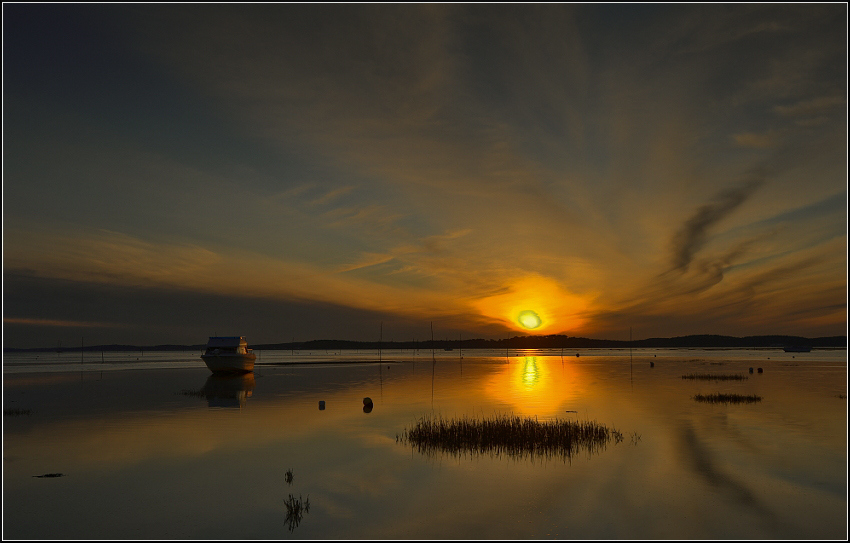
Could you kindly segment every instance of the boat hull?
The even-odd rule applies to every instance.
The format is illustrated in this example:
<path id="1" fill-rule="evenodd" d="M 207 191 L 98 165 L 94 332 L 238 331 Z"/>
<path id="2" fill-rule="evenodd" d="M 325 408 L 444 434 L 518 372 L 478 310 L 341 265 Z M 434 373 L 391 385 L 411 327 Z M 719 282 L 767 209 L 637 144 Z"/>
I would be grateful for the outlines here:
<path id="1" fill-rule="evenodd" d="M 248 354 L 227 354 L 205 355 L 201 356 L 208 368 L 215 373 L 246 373 L 253 372 L 255 360 L 256 356 L 252 353 Z"/>

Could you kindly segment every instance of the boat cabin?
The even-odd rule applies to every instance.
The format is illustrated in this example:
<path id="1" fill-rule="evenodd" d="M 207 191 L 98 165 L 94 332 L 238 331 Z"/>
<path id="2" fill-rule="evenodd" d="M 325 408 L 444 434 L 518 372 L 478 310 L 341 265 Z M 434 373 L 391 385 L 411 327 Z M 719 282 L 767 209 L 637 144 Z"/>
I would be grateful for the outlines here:
<path id="1" fill-rule="evenodd" d="M 209 337 L 205 354 L 247 354 L 252 350 L 247 348 L 247 342 L 243 336 L 232 336 L 228 337 Z"/>

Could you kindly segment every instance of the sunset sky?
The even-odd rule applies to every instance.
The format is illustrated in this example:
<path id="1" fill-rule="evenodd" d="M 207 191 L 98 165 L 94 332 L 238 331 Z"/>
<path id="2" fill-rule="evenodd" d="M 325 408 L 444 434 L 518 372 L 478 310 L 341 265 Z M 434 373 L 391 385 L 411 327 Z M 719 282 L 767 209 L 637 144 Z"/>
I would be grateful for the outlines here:
<path id="1" fill-rule="evenodd" d="M 688 334 L 833 336 L 847 331 L 847 4 L 536 5 L 142 4 L 3 4 L 3 344 L 9 347 L 123 343 L 140 345 L 204 343 L 209 335 L 245 335 L 251 344 L 315 339 L 404 340 L 436 338 L 499 338 L 527 334 L 556 334 L 613 339 L 679 336 Z"/>

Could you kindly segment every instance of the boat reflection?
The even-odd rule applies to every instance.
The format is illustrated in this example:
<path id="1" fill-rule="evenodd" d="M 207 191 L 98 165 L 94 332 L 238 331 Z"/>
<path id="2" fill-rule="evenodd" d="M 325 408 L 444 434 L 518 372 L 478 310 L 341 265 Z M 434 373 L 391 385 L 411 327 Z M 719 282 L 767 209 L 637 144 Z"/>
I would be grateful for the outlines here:
<path id="1" fill-rule="evenodd" d="M 252 395 L 255 384 L 255 378 L 253 373 L 247 373 L 245 374 L 213 374 L 208 377 L 202 390 L 207 400 L 209 407 L 241 408 L 245 406 L 248 400 Z"/>

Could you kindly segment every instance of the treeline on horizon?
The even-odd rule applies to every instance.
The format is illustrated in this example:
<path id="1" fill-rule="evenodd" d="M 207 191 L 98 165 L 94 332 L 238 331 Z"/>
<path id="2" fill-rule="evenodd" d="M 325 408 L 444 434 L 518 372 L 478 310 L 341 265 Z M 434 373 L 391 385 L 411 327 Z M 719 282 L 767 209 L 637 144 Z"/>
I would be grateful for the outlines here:
<path id="1" fill-rule="evenodd" d="M 813 338 L 779 335 L 738 337 L 717 335 L 693 335 L 669 338 L 651 338 L 635 341 L 596 339 L 558 335 L 533 335 L 499 339 L 483 339 L 403 341 L 313 340 L 309 341 L 248 345 L 255 350 L 280 350 L 409 349 L 547 349 L 608 348 L 781 348 L 785 346 L 805 346 L 815 348 L 847 348 L 847 336 L 837 336 Z M 83 346 L 84 351 L 157 351 L 202 350 L 206 344 L 145 346 L 117 345 Z M 4 352 L 80 352 L 80 347 L 54 348 L 4 348 Z"/>

